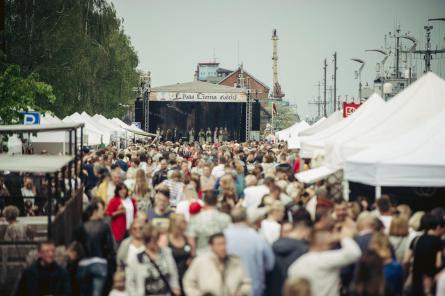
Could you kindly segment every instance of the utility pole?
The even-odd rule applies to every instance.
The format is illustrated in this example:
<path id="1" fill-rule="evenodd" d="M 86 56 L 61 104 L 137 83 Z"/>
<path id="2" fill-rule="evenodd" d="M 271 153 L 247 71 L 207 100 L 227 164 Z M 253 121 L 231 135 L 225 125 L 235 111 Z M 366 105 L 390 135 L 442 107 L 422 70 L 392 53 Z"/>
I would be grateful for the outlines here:
<path id="1" fill-rule="evenodd" d="M 317 102 L 318 116 L 320 119 L 321 115 L 321 91 L 320 86 L 321 88 L 320 80 L 318 83 L 318 91 Z"/>
<path id="2" fill-rule="evenodd" d="M 362 88 L 361 77 L 361 73 L 365 64 L 365 62 L 363 60 L 355 58 L 351 59 L 351 60 L 360 64 L 358 71 L 356 71 L 356 80 L 358 77 L 359 83 L 359 90 L 358 95 L 360 101 L 362 97 Z"/>
<path id="3" fill-rule="evenodd" d="M 334 64 L 333 85 L 333 110 L 335 113 L 336 109 L 336 105 L 337 107 L 336 100 L 337 82 L 337 75 L 336 77 L 337 69 L 337 54 L 335 51 L 333 56 L 334 60 Z"/>
<path id="4" fill-rule="evenodd" d="M 324 84 L 323 101 L 323 113 L 325 117 L 327 116 L 326 103 L 327 105 L 326 98 L 326 77 L 327 63 L 325 58 L 324 61 L 324 68 L 323 66 L 324 72 L 324 79 L 323 77 Z"/>
<path id="5" fill-rule="evenodd" d="M 445 53 L 445 49 L 439 50 L 438 49 L 434 50 L 431 49 L 431 31 L 433 28 L 433 26 L 423 26 L 426 31 L 426 46 L 425 50 L 417 50 L 411 51 L 416 54 L 424 55 L 425 65 L 425 70 L 424 72 L 426 73 L 431 71 L 431 65 L 432 55 L 440 53 Z M 440 19 L 430 19 L 433 20 L 442 20 Z"/>
<path id="6" fill-rule="evenodd" d="M 313 105 L 317 105 L 317 115 L 318 119 L 321 118 L 321 105 L 323 104 L 321 100 L 321 84 L 319 81 L 317 85 L 316 85 L 318 88 L 318 95 L 315 100 L 310 102 L 307 104 Z"/>
<path id="7" fill-rule="evenodd" d="M 396 74 L 395 72 L 395 77 L 397 80 L 400 76 L 399 69 L 400 49 L 400 29 L 399 26 L 396 30 L 396 37 L 395 35 L 396 41 L 396 55 L 395 68 Z"/>

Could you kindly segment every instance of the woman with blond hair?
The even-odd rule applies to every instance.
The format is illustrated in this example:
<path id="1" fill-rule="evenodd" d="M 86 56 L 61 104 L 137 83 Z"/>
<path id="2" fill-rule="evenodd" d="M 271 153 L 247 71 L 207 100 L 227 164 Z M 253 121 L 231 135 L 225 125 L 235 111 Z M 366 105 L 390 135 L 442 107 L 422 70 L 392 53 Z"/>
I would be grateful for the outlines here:
<path id="1" fill-rule="evenodd" d="M 409 246 L 410 239 L 409 238 L 409 230 L 408 221 L 405 217 L 400 215 L 397 215 L 392 218 L 390 226 L 389 235 L 389 239 L 392 246 L 395 252 L 397 261 L 403 262 L 404 257 L 405 253 Z"/>
<path id="2" fill-rule="evenodd" d="M 170 216 L 170 220 L 168 234 L 168 247 L 172 250 L 172 254 L 175 261 L 177 267 L 180 285 L 183 296 L 184 295 L 182 283 L 182 279 L 190 264 L 192 259 L 192 249 L 186 238 L 185 233 L 187 226 L 187 222 L 184 215 L 175 213 Z"/>
<path id="3" fill-rule="evenodd" d="M 144 213 L 147 212 L 148 208 L 152 207 L 152 203 L 150 199 L 150 190 L 148 181 L 145 174 L 145 171 L 141 169 L 138 169 L 136 173 L 133 195 L 137 202 L 137 206 L 140 213 Z"/>
<path id="4" fill-rule="evenodd" d="M 237 202 L 236 187 L 234 179 L 231 175 L 227 174 L 223 176 L 222 176 L 220 180 L 220 195 L 218 199 L 218 204 L 219 210 L 228 214 L 229 214 L 234 207 L 235 207 Z"/>
<path id="5" fill-rule="evenodd" d="M 400 263 L 393 259 L 391 251 L 391 247 L 390 242 L 388 238 L 384 233 L 380 232 L 375 232 L 372 237 L 369 246 L 369 250 L 375 251 L 382 259 L 384 263 L 385 288 L 389 295 L 396 295 L 394 296 L 402 295 L 403 287 L 403 271 L 402 267 Z"/>
<path id="6" fill-rule="evenodd" d="M 287 296 L 310 296 L 312 295 L 311 291 L 311 287 L 309 281 L 303 278 L 298 278 L 294 279 L 289 279 L 286 281 L 284 286 L 282 295 Z"/>
<path id="7" fill-rule="evenodd" d="M 200 203 L 202 207 L 203 206 L 203 202 L 198 198 L 198 194 L 196 191 L 195 185 L 191 183 L 187 184 L 184 189 L 182 195 L 181 201 L 177 204 L 175 211 L 177 214 L 181 214 L 184 215 L 186 221 L 190 221 L 190 214 L 189 209 L 190 205 L 194 202 Z"/>

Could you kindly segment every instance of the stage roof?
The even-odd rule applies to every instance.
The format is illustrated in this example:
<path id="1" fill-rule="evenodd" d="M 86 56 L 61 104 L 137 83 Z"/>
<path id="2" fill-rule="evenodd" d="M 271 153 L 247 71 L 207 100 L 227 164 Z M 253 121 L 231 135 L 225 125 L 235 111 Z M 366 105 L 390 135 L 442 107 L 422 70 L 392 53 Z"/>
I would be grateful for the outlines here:
<path id="1" fill-rule="evenodd" d="M 191 81 L 193 82 L 179 83 L 170 85 L 155 87 L 151 88 L 151 92 L 198 92 L 219 93 L 245 93 L 246 91 L 245 89 L 232 87 L 205 82 L 199 81 Z"/>

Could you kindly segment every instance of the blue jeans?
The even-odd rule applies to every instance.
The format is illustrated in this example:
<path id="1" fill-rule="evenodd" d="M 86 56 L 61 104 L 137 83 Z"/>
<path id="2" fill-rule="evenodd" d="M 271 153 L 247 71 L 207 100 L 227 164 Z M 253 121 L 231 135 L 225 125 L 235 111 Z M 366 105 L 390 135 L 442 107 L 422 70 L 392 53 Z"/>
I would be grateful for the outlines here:
<path id="1" fill-rule="evenodd" d="M 77 275 L 79 283 L 81 296 L 99 296 L 103 295 L 104 288 L 107 278 L 107 270 L 108 272 L 107 264 L 101 263 L 96 262 L 88 265 L 79 265 Z"/>

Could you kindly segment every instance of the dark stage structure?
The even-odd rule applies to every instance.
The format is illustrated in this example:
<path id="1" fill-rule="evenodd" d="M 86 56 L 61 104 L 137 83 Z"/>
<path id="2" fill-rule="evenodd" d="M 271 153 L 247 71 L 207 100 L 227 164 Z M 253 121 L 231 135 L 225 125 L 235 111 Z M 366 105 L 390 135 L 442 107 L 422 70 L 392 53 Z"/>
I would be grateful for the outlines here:
<path id="1" fill-rule="evenodd" d="M 147 128 L 149 132 L 156 133 L 158 128 L 165 131 L 169 129 L 172 130 L 176 128 L 178 137 L 186 138 L 189 131 L 193 128 L 196 136 L 201 129 L 205 131 L 210 128 L 212 132 L 217 128 L 227 128 L 229 135 L 229 139 L 244 141 L 247 139 L 246 128 L 248 110 L 249 94 L 243 89 L 217 85 L 201 82 L 188 83 L 156 88 L 152 89 L 147 99 L 138 98 L 135 103 L 135 121 L 140 122 L 143 127 Z M 260 131 L 260 103 L 254 99 L 250 101 L 251 109 L 250 113 L 251 119 L 251 131 Z M 146 120 L 148 117 L 148 126 L 146 127 Z"/>

